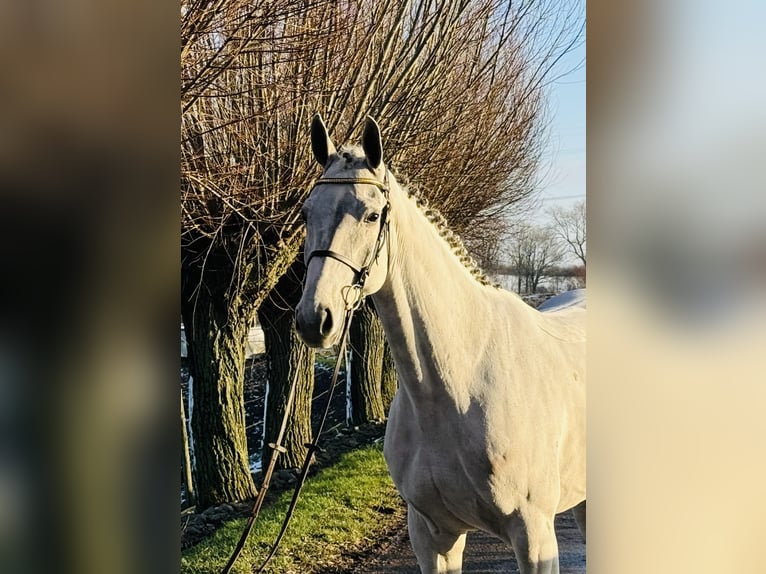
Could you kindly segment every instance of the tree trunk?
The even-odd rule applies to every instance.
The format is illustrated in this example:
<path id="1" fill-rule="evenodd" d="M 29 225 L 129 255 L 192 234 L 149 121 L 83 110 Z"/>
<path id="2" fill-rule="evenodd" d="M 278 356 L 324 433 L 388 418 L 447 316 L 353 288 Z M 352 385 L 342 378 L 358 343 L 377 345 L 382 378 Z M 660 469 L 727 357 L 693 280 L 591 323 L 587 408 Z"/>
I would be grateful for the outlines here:
<path id="1" fill-rule="evenodd" d="M 287 452 L 280 455 L 277 462 L 277 468 L 292 468 L 301 466 L 308 450 L 304 445 L 312 440 L 311 412 L 314 383 L 314 350 L 307 347 L 298 337 L 294 329 L 294 308 L 300 297 L 300 283 L 298 279 L 302 263 L 298 262 L 277 284 L 272 292 L 261 305 L 258 311 L 259 320 L 263 329 L 268 363 L 268 392 L 266 400 L 264 430 L 263 462 L 266 466 L 272 455 L 272 450 L 268 445 L 276 440 L 286 408 L 291 384 L 297 375 L 295 396 L 288 420 L 283 442 Z"/>
<path id="2" fill-rule="evenodd" d="M 183 393 L 181 393 L 180 412 L 182 435 L 182 450 L 183 472 L 183 477 L 186 490 L 186 497 L 187 505 L 193 504 L 195 495 L 193 482 L 192 467 L 190 456 L 190 447 L 188 437 Z"/>
<path id="3" fill-rule="evenodd" d="M 397 373 L 395 369 L 395 365 L 392 353 L 388 343 L 384 338 L 384 347 L 382 373 L 381 392 L 384 410 L 387 419 L 390 405 L 398 387 Z"/>
<path id="4" fill-rule="evenodd" d="M 383 402 L 382 387 L 384 347 L 385 340 L 382 325 L 375 312 L 369 299 L 355 313 L 350 329 L 351 365 L 350 369 L 351 381 L 351 420 L 353 424 L 359 424 L 374 420 L 384 420 L 387 412 Z"/>
<path id="5" fill-rule="evenodd" d="M 182 314 L 187 338 L 190 372 L 194 378 L 193 395 L 192 431 L 194 439 L 197 505 L 200 509 L 221 503 L 252 498 L 258 493 L 250 474 L 245 427 L 244 404 L 244 371 L 246 339 L 252 316 L 245 306 L 230 302 L 226 296 L 226 289 L 212 290 L 209 282 L 192 296 L 182 297 Z"/>

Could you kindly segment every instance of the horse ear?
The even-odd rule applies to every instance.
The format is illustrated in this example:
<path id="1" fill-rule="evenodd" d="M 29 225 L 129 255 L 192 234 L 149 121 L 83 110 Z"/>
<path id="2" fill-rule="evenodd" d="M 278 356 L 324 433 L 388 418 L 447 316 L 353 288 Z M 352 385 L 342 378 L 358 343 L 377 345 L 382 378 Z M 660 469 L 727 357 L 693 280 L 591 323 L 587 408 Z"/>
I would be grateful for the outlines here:
<path id="1" fill-rule="evenodd" d="M 311 139 L 312 149 L 315 159 L 322 167 L 326 166 L 329 157 L 336 152 L 336 148 L 330 139 L 326 128 L 319 114 L 316 114 L 312 120 L 311 129 Z"/>
<path id="2" fill-rule="evenodd" d="M 373 118 L 367 116 L 362 138 L 362 146 L 366 156 L 368 164 L 374 171 L 381 163 L 382 159 L 382 141 L 379 127 Z"/>

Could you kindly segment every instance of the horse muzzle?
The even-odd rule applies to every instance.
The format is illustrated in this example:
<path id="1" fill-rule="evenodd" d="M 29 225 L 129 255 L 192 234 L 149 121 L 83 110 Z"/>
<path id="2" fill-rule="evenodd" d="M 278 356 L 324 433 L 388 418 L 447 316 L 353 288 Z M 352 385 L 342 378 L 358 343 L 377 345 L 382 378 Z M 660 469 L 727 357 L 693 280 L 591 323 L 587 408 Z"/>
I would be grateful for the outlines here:
<path id="1" fill-rule="evenodd" d="M 295 318 L 295 325 L 297 333 L 307 346 L 315 348 L 329 348 L 337 342 L 342 326 L 343 315 L 327 306 L 319 305 L 305 305 L 302 300 L 296 309 Z"/>

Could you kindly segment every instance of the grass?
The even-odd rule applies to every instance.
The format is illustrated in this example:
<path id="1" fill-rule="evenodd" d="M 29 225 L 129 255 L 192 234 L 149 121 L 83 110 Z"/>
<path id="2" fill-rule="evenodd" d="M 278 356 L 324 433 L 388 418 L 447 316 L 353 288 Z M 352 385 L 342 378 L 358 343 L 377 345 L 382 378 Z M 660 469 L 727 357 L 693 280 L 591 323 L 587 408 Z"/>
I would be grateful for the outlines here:
<path id="1" fill-rule="evenodd" d="M 336 364 L 337 356 L 334 349 L 321 349 L 316 351 L 315 358 L 315 362 L 320 364 L 329 369 L 334 369 Z"/>
<path id="2" fill-rule="evenodd" d="M 403 516 L 404 510 L 387 470 L 380 447 L 365 447 L 342 455 L 339 462 L 308 479 L 301 494 L 293 519 L 276 555 L 268 567 L 267 572 L 285 574 L 297 572 L 307 574 L 338 563 L 351 554 L 369 546 Z M 225 524 L 210 537 L 182 554 L 181 565 L 183 574 L 218 573 L 226 563 L 242 531 L 246 519 L 238 519 Z M 233 571 L 240 573 L 256 572 L 278 532 L 293 492 L 285 492 L 278 500 L 263 510 Z"/>

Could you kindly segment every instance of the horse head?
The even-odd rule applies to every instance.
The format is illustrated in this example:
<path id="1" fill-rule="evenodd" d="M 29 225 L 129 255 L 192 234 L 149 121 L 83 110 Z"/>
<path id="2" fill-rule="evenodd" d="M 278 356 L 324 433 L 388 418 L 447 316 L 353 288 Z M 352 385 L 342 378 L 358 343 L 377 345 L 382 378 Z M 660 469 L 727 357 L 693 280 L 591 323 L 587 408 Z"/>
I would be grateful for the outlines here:
<path id="1" fill-rule="evenodd" d="M 385 282 L 388 268 L 388 173 L 382 161 L 382 145 L 379 127 L 372 118 L 367 118 L 362 139 L 362 145 L 336 150 L 319 115 L 312 120 L 311 140 L 314 157 L 324 170 L 301 209 L 306 226 L 306 237 L 304 255 L 307 272 L 302 296 L 295 313 L 296 330 L 307 345 L 314 347 L 328 347 L 337 342 L 341 334 L 346 311 L 357 306 L 363 297 L 378 291 Z"/>

